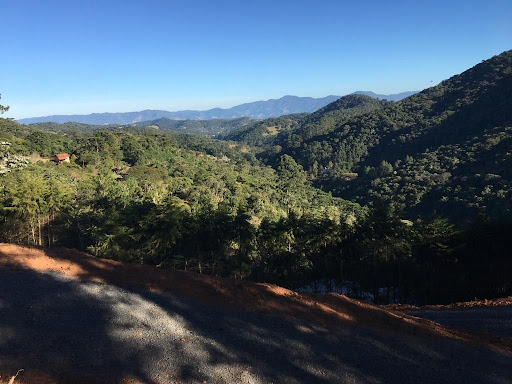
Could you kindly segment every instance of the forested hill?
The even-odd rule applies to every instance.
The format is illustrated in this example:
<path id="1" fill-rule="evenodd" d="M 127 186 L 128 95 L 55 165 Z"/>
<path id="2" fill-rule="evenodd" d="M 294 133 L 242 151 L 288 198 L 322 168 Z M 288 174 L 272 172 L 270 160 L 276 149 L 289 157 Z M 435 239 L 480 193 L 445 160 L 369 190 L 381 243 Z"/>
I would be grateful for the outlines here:
<path id="1" fill-rule="evenodd" d="M 279 117 L 266 119 L 262 120 L 258 120 L 232 131 L 223 133 L 219 137 L 220 139 L 244 142 L 250 145 L 261 146 L 263 147 L 268 146 L 278 141 L 300 127 L 300 120 L 308 114 L 293 114 Z"/>
<path id="2" fill-rule="evenodd" d="M 385 100 L 380 100 L 364 95 L 352 94 L 339 99 L 332 103 L 305 117 L 301 122 L 301 126 L 300 135 L 304 138 L 308 138 L 322 134 L 328 133 L 337 127 L 338 122 L 352 117 L 362 115 L 369 112 L 375 111 L 390 104 Z"/>
<path id="3" fill-rule="evenodd" d="M 381 201 L 389 203 L 409 214 L 437 212 L 442 215 L 460 218 L 473 217 L 478 213 L 497 214 L 511 209 L 512 194 L 512 51 L 507 51 L 437 85 L 398 102 L 359 116 L 346 116 L 343 108 L 335 108 L 338 101 L 307 117 L 299 127 L 280 141 L 280 152 L 275 146 L 266 153 L 271 159 L 287 153 L 300 163 L 328 189 L 345 198 L 354 198 L 360 202 L 371 204 Z"/>
<path id="4" fill-rule="evenodd" d="M 177 133 L 164 129 L 112 125 L 102 129 L 79 124 L 26 126 L 7 119 L 0 119 L 0 241 L 22 244 L 72 247 L 119 260 L 192 270 L 203 273 L 275 283 L 296 288 L 319 279 L 349 283 L 351 295 L 370 292 L 374 300 L 429 303 L 508 295 L 512 293 L 510 251 L 512 221 L 509 216 L 512 202 L 512 51 L 508 51 L 422 92 L 398 102 L 379 101 L 362 95 L 347 96 L 313 114 L 285 116 L 249 124 L 235 131 L 242 142 L 216 140 L 209 137 Z M 71 155 L 67 163 L 55 164 L 50 156 L 65 152 Z M 275 168 L 261 166 L 263 160 Z M 262 145 L 257 149 L 247 142 Z"/>
<path id="5" fill-rule="evenodd" d="M 284 157 L 278 170 L 258 165 L 251 148 L 244 144 L 215 140 L 207 137 L 140 128 L 86 132 L 77 130 L 68 130 L 60 132 L 42 131 L 0 118 L 0 242 L 54 246 L 60 245 L 90 251 L 96 255 L 134 262 L 176 267 L 210 274 L 296 284 L 307 277 L 311 268 L 311 257 L 325 253 L 326 242 L 312 241 L 322 233 L 329 234 L 334 242 L 365 214 L 365 209 L 357 204 L 342 200 L 311 186 L 307 181 L 303 169 L 288 157 Z M 56 164 L 51 159 L 57 152 L 71 155 L 68 163 Z"/>
<path id="6" fill-rule="evenodd" d="M 327 132 L 335 128 L 338 121 L 379 109 L 389 104 L 389 102 L 362 95 L 351 94 L 343 97 L 311 114 L 293 115 L 289 115 L 255 122 L 244 127 L 221 136 L 221 138 L 231 140 L 242 141 L 252 145 L 263 146 L 278 145 L 293 146 L 293 141 L 299 131 L 301 136 L 315 135 L 321 132 Z"/>
<path id="7" fill-rule="evenodd" d="M 191 120 L 175 120 L 167 118 L 163 118 L 137 123 L 136 126 L 147 127 L 151 127 L 156 129 L 176 131 L 177 132 L 201 135 L 215 137 L 223 133 L 230 132 L 251 124 L 255 120 L 245 117 L 232 119 Z"/>
<path id="8" fill-rule="evenodd" d="M 349 293 L 360 297 L 369 292 L 377 303 L 393 301 L 431 303 L 510 295 L 510 219 L 478 220 L 473 211 L 489 207 L 504 213 L 510 205 L 511 156 L 510 111 L 502 105 L 510 101 L 510 54 L 483 63 L 484 71 L 471 71 L 400 103 L 379 102 L 378 108 L 359 116 L 339 114 L 334 105 L 313 116 L 295 116 L 279 118 L 288 120 L 290 132 L 283 130 L 283 144 L 269 146 L 275 169 L 259 166 L 256 149 L 244 143 L 216 140 L 203 136 L 181 134 L 161 129 L 111 126 L 103 130 L 80 125 L 55 132 L 51 124 L 43 131 L 0 118 L 0 241 L 20 244 L 70 247 L 121 260 L 189 270 L 215 275 L 275 283 L 295 288 L 320 279 L 349 284 Z M 301 166 L 286 151 L 305 164 L 315 155 L 317 170 L 308 166 L 312 180 L 342 196 L 352 196 L 375 205 L 380 200 L 403 206 L 405 212 L 368 208 L 313 188 Z M 476 125 L 467 124 L 468 134 L 462 127 L 457 135 L 430 135 L 439 141 L 423 151 L 420 146 L 432 130 L 458 130 L 447 123 L 472 106 L 483 113 L 471 112 Z M 429 218 L 437 204 L 449 204 L 453 201 L 474 224 L 458 228 L 442 218 Z M 299 122 L 304 120 L 324 133 L 307 138 Z M 69 163 L 55 164 L 49 156 L 66 151 L 70 156 Z M 425 212 L 421 220 L 406 220 L 422 206 Z M 419 188 L 443 192 L 437 201 Z M 401 155 L 401 150 L 411 153 L 415 143 L 422 151 Z M 326 128 L 323 118 L 336 122 Z M 458 213 L 447 208 L 440 215 Z M 322 158 L 330 150 L 337 156 Z M 352 147 L 363 152 L 348 152 Z"/>

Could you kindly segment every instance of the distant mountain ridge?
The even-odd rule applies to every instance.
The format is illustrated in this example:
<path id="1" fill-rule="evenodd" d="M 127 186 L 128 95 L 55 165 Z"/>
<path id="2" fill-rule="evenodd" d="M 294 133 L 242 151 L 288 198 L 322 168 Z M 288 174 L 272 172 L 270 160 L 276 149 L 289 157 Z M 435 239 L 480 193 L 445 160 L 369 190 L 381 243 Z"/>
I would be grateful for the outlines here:
<path id="1" fill-rule="evenodd" d="M 185 110 L 173 112 L 162 110 L 146 110 L 135 112 L 111 113 L 96 113 L 85 115 L 56 115 L 27 118 L 16 120 L 22 124 L 30 124 L 44 122 L 52 122 L 59 123 L 74 122 L 97 125 L 118 124 L 122 125 L 139 123 L 143 121 L 156 120 L 162 118 L 177 120 L 198 120 L 221 119 L 232 119 L 245 117 L 257 119 L 263 119 L 298 113 L 311 113 L 339 99 L 341 96 L 332 95 L 321 98 L 305 97 L 287 95 L 277 99 L 271 99 L 264 101 L 258 101 L 246 103 L 225 109 L 221 108 L 215 108 L 203 111 L 195 110 Z M 396 101 L 417 92 L 406 92 L 398 94 L 386 95 L 376 94 L 370 91 L 359 91 L 355 94 L 364 94 L 375 98 Z"/>
<path id="2" fill-rule="evenodd" d="M 357 94 L 369 96 L 378 99 L 385 99 L 389 101 L 399 101 L 403 99 L 418 93 L 418 91 L 410 91 L 394 94 L 387 95 L 383 94 L 377 94 L 371 91 L 357 91 L 352 94 Z"/>

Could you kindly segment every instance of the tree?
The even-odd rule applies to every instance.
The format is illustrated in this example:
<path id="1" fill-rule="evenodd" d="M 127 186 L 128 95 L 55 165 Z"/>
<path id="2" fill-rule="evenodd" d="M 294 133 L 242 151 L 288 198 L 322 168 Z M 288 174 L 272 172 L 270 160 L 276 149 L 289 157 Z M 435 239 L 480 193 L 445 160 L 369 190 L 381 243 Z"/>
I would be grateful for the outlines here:
<path id="1" fill-rule="evenodd" d="M 142 147 L 134 137 L 130 135 L 123 140 L 121 145 L 121 149 L 123 152 L 123 160 L 130 165 L 142 165 L 144 161 L 144 152 Z"/>
<path id="2" fill-rule="evenodd" d="M 380 163 L 379 168 L 379 173 L 381 176 L 385 176 L 391 174 L 393 171 L 393 166 L 388 162 L 384 160 Z"/>
<path id="3" fill-rule="evenodd" d="M 9 110 L 9 106 L 6 106 L 0 105 L 0 114 L 4 114 L 3 113 L 8 111 Z M 0 100 L 1 98 L 1 93 L 0 95 Z"/>
<path id="4" fill-rule="evenodd" d="M 25 238 L 28 244 L 42 245 L 42 234 L 41 221 L 42 215 L 46 213 L 44 197 L 48 190 L 48 185 L 41 175 L 34 173 L 31 174 L 27 173 L 17 173 L 13 175 L 11 179 L 7 181 L 7 208 L 15 219 L 19 220 L 21 232 L 19 234 L 21 238 Z"/>
<path id="5" fill-rule="evenodd" d="M 277 168 L 278 173 L 281 186 L 285 194 L 285 203 L 288 209 L 289 214 L 291 209 L 296 203 L 296 196 L 299 195 L 300 191 L 304 185 L 305 177 L 303 167 L 299 164 L 289 155 L 281 155 Z"/>
<path id="6" fill-rule="evenodd" d="M 375 300 L 379 300 L 379 288 L 387 287 L 387 302 L 390 300 L 390 288 L 393 288 L 393 301 L 395 301 L 395 287 L 403 288 L 404 267 L 411 253 L 410 238 L 410 231 L 407 224 L 401 221 L 389 206 L 379 206 L 371 212 L 367 219 L 359 223 L 347 247 L 349 262 L 348 268 L 351 275 L 351 279 L 359 282 L 366 289 L 372 292 Z M 403 295 L 404 291 L 399 293 Z"/>
<path id="7" fill-rule="evenodd" d="M 414 258 L 422 276 L 419 280 L 421 283 L 417 290 L 419 294 L 421 292 L 425 303 L 435 302 L 431 298 L 443 288 L 448 289 L 447 284 L 443 283 L 444 277 L 450 269 L 447 268 L 453 255 L 456 236 L 459 235 L 454 225 L 444 218 L 435 217 L 419 224 L 415 231 Z M 449 276 L 446 280 L 450 280 Z"/>

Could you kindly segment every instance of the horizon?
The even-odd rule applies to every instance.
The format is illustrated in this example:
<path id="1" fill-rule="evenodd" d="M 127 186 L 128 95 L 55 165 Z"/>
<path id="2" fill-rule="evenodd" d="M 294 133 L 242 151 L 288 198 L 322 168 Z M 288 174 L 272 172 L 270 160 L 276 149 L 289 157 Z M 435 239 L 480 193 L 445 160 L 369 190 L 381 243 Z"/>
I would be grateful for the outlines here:
<path id="1" fill-rule="evenodd" d="M 391 6 L 374 1 L 363 5 L 325 1 L 311 5 L 305 2 L 280 2 L 276 4 L 266 1 L 255 4 L 226 1 L 213 4 L 201 0 L 191 5 L 174 2 L 152 1 L 142 6 L 133 2 L 112 1 L 107 4 L 91 1 L 75 4 L 56 0 L 41 4 L 35 1 L 22 2 L 9 0 L 0 4 L 0 12 L 5 15 L 4 28 L 11 32 L 2 49 L 9 59 L 0 63 L 1 102 L 12 108 L 2 116 L 18 119 L 40 116 L 130 112 L 150 109 L 172 111 L 226 108 L 250 102 L 280 98 L 284 95 L 302 95 L 313 98 L 347 94 L 366 89 L 379 94 L 393 94 L 408 91 L 420 91 L 468 69 L 482 61 L 511 48 L 512 24 L 512 4 L 502 1 L 480 3 L 456 1 L 448 4 L 438 1 L 425 4 L 395 3 Z"/>
<path id="2" fill-rule="evenodd" d="M 182 112 L 189 111 L 207 111 L 215 109 L 228 109 L 242 105 L 261 102 L 266 102 L 274 100 L 280 100 L 287 97 L 301 98 L 314 98 L 309 96 L 301 96 L 288 94 L 280 97 L 248 101 L 239 104 L 229 105 L 222 107 L 213 107 L 202 109 L 193 109 L 187 108 L 179 110 L 170 110 L 149 108 L 137 110 L 115 111 L 94 112 L 81 114 L 55 114 L 43 116 L 35 116 L 15 118 L 16 121 L 41 117 L 60 116 L 83 116 L 94 115 L 111 114 L 134 113 L 148 111 Z M 339 98 L 361 92 L 370 92 L 376 95 L 384 95 L 388 96 L 405 93 L 413 92 L 415 93 L 420 92 L 423 90 L 408 91 L 404 91 L 391 94 L 382 94 L 367 90 L 359 90 L 343 95 L 337 95 L 333 94 L 316 97 L 313 99 L 319 99 L 333 97 L 339 97 Z"/>

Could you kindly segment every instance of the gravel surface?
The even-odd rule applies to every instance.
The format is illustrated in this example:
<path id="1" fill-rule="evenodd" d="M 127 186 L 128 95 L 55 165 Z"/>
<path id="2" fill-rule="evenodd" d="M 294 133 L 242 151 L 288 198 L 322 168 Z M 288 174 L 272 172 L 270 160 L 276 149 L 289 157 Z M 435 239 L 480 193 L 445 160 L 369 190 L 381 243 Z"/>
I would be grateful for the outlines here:
<path id="1" fill-rule="evenodd" d="M 403 311 L 411 315 L 424 318 L 435 321 L 443 325 L 461 329 L 486 332 L 505 337 L 512 337 L 512 306 L 503 306 L 501 307 L 475 307 L 464 309 L 445 309 L 433 310 Z"/>
<path id="2" fill-rule="evenodd" d="M 512 358 L 487 350 L 453 341 L 380 332 L 354 327 L 339 329 L 314 326 L 305 322 L 262 314 L 214 308 L 168 295 L 150 293 L 134 289 L 128 290 L 105 284 L 75 280 L 55 273 L 12 270 L 0 270 L 0 373 L 13 372 L 25 368 L 15 383 L 21 383 L 32 372 L 44 372 L 54 383 L 107 382 L 180 383 L 479 383 L 512 383 Z"/>

